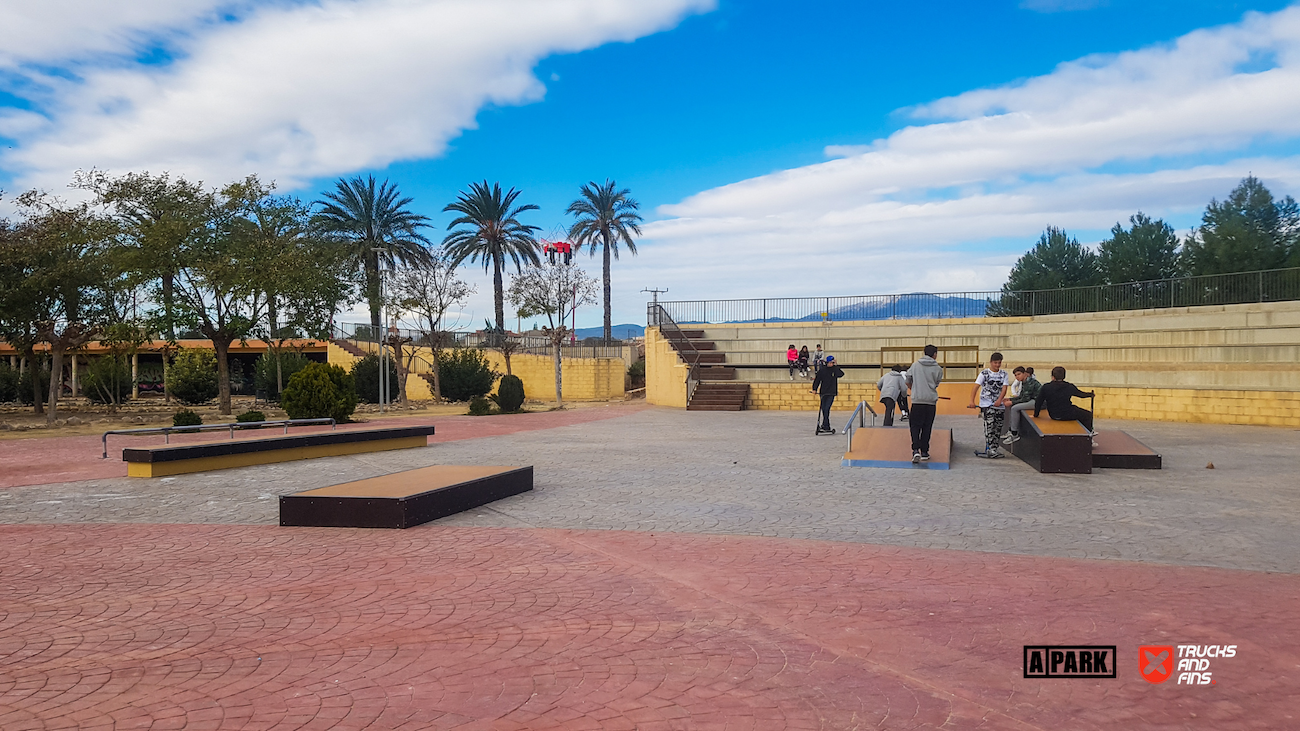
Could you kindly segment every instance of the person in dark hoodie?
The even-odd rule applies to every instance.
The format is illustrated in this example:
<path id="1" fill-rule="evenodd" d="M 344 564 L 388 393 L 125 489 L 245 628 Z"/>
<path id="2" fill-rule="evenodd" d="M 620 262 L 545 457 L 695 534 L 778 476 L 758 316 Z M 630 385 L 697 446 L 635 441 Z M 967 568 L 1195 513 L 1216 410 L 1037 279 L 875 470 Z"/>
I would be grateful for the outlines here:
<path id="1" fill-rule="evenodd" d="M 1089 398 L 1095 397 L 1095 392 L 1084 392 L 1065 380 L 1067 370 L 1060 366 L 1056 366 L 1051 370 L 1052 381 L 1042 386 L 1036 399 L 1033 416 L 1037 418 L 1045 406 L 1052 420 L 1078 420 L 1091 434 L 1093 431 L 1093 414 L 1073 404 L 1072 397 Z"/>
<path id="2" fill-rule="evenodd" d="M 937 346 L 926 345 L 923 351 L 924 355 L 915 361 L 905 375 L 906 382 L 911 390 L 910 428 L 913 454 L 912 463 L 928 462 L 930 458 L 929 451 L 931 434 L 936 413 L 938 396 L 937 389 L 942 380 L 943 374 L 942 368 L 935 359 L 938 352 Z"/>
<path id="3" fill-rule="evenodd" d="M 817 374 L 812 385 L 812 393 L 820 393 L 820 403 L 821 419 L 818 432 L 833 432 L 829 419 L 831 407 L 838 393 L 838 379 L 844 377 L 844 372 L 837 364 L 834 357 L 828 355 L 825 359 L 825 365 Z"/>
<path id="4" fill-rule="evenodd" d="M 1007 432 L 1002 438 L 1002 442 L 1008 446 L 1020 438 L 1018 433 L 1020 418 L 1024 411 L 1034 408 L 1042 385 L 1033 377 L 1032 368 L 1018 366 L 1012 371 L 1017 383 L 1012 384 L 1013 388 L 1018 384 L 1018 392 L 1008 395 L 1009 406 L 1006 412 L 1005 428 Z"/>

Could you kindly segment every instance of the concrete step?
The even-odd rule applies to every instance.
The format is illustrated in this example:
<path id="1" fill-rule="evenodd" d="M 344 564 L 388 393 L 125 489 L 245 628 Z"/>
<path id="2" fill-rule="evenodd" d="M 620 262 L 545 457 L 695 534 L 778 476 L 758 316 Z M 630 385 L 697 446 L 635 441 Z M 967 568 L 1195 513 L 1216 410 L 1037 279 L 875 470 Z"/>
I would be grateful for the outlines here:
<path id="1" fill-rule="evenodd" d="M 697 404 L 693 402 L 687 408 L 688 411 L 743 411 L 743 404 L 713 405 L 715 404 Z"/>

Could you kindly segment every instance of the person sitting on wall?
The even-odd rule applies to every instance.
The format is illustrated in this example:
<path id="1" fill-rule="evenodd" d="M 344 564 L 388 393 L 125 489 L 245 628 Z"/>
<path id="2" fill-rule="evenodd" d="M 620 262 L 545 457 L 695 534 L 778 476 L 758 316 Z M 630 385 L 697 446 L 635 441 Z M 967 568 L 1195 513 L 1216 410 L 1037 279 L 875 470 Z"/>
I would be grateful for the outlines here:
<path id="1" fill-rule="evenodd" d="M 790 380 L 794 381 L 795 366 L 796 368 L 798 357 L 798 351 L 794 344 L 789 344 L 787 351 L 787 359 L 788 363 Z"/>
<path id="2" fill-rule="evenodd" d="M 1075 405 L 1072 401 L 1072 397 L 1095 398 L 1095 392 L 1084 392 L 1065 380 L 1067 370 L 1059 365 L 1051 370 L 1052 381 L 1042 386 L 1036 399 L 1033 416 L 1037 418 L 1045 406 L 1052 420 L 1078 420 L 1090 434 L 1095 434 L 1093 430 L 1093 413 Z"/>
<path id="3" fill-rule="evenodd" d="M 1018 366 L 1012 371 L 1016 381 L 1008 393 L 1010 399 L 1006 414 L 1005 424 L 1007 432 L 1002 438 L 1003 444 L 1010 445 L 1020 438 L 1018 434 L 1019 423 L 1023 412 L 1035 407 L 1035 403 L 1043 385 L 1033 377 L 1032 368 Z"/>

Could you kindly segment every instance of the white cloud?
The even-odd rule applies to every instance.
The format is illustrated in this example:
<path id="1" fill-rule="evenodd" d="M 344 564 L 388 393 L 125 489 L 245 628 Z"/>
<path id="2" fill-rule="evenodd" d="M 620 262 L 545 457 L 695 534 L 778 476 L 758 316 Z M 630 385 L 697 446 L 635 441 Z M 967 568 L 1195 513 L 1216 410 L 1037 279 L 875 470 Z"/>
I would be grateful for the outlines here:
<path id="1" fill-rule="evenodd" d="M 58 12 L 35 13 L 26 21 L 38 38 L 9 50 L 9 65 L 25 63 L 12 84 L 37 82 L 42 90 L 32 93 L 39 115 L 21 111 L 0 115 L 0 132 L 20 142 L 0 163 L 23 184 L 62 185 L 76 168 L 167 170 L 216 182 L 256 172 L 290 186 L 304 179 L 439 154 L 451 138 L 473 125 L 476 112 L 486 104 L 520 104 L 540 99 L 546 89 L 531 71 L 540 58 L 635 38 L 672 26 L 687 13 L 709 9 L 713 0 L 324 0 L 313 4 L 269 3 L 217 23 L 209 16 L 236 6 L 214 2 L 162 3 L 157 24 L 148 25 L 149 13 L 137 8 L 119 18 L 94 10 L 103 3 L 62 2 L 88 10 L 90 16 L 67 31 L 65 56 L 60 57 L 48 23 Z M 173 63 L 149 65 L 126 60 L 148 38 L 161 36 L 177 57 Z M 118 63 L 77 64 L 72 78 L 43 73 L 44 66 L 109 53 L 118 53 Z"/>
<path id="2" fill-rule="evenodd" d="M 909 110 L 919 122 L 866 146 L 828 146 L 828 161 L 710 189 L 659 210 L 665 218 L 648 225 L 635 283 L 667 284 L 688 298 L 785 296 L 998 287 L 1012 262 L 1048 224 L 1084 231 L 1102 231 L 1138 210 L 1190 220 L 1212 195 L 1222 197 L 1248 171 L 1289 192 L 1300 184 L 1300 158 L 1245 156 L 1251 143 L 1286 143 L 1300 136 L 1300 7 L 1272 14 L 1249 14 L 1238 24 L 1190 33 L 1173 43 L 1112 56 L 1097 56 L 1063 64 L 1051 73 L 1014 86 L 974 91 Z M 1137 166 L 1144 172 L 1114 172 Z"/>

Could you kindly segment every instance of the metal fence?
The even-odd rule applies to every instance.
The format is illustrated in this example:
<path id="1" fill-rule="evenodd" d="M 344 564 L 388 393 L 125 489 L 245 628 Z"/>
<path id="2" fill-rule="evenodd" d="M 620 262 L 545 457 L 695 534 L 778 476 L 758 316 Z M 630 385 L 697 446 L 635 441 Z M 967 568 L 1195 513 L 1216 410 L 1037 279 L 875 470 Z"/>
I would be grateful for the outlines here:
<path id="1" fill-rule="evenodd" d="M 648 324 L 654 326 L 658 317 L 665 316 L 679 324 L 763 323 L 804 323 L 830 321 L 1003 317 L 1300 300 L 1300 267 L 1285 269 L 1199 276 L 1109 285 L 1029 291 L 981 291 L 829 297 L 678 301 L 661 301 L 648 307 Z"/>
<path id="2" fill-rule="evenodd" d="M 499 348 L 502 338 L 506 338 L 516 346 L 512 353 L 552 355 L 552 346 L 549 338 L 535 335 L 512 335 L 502 336 L 495 333 L 445 331 L 435 336 L 427 331 L 397 328 L 390 328 L 387 335 L 390 339 L 395 336 L 412 345 L 419 347 L 431 347 L 437 344 L 444 348 L 464 347 L 477 348 Z M 614 339 L 609 345 L 588 345 L 579 343 L 561 346 L 561 356 L 567 358 L 625 358 L 625 342 Z M 379 340 L 378 335 L 370 325 L 365 323 L 342 323 L 334 325 L 334 339 L 349 341 L 365 349 Z"/>

